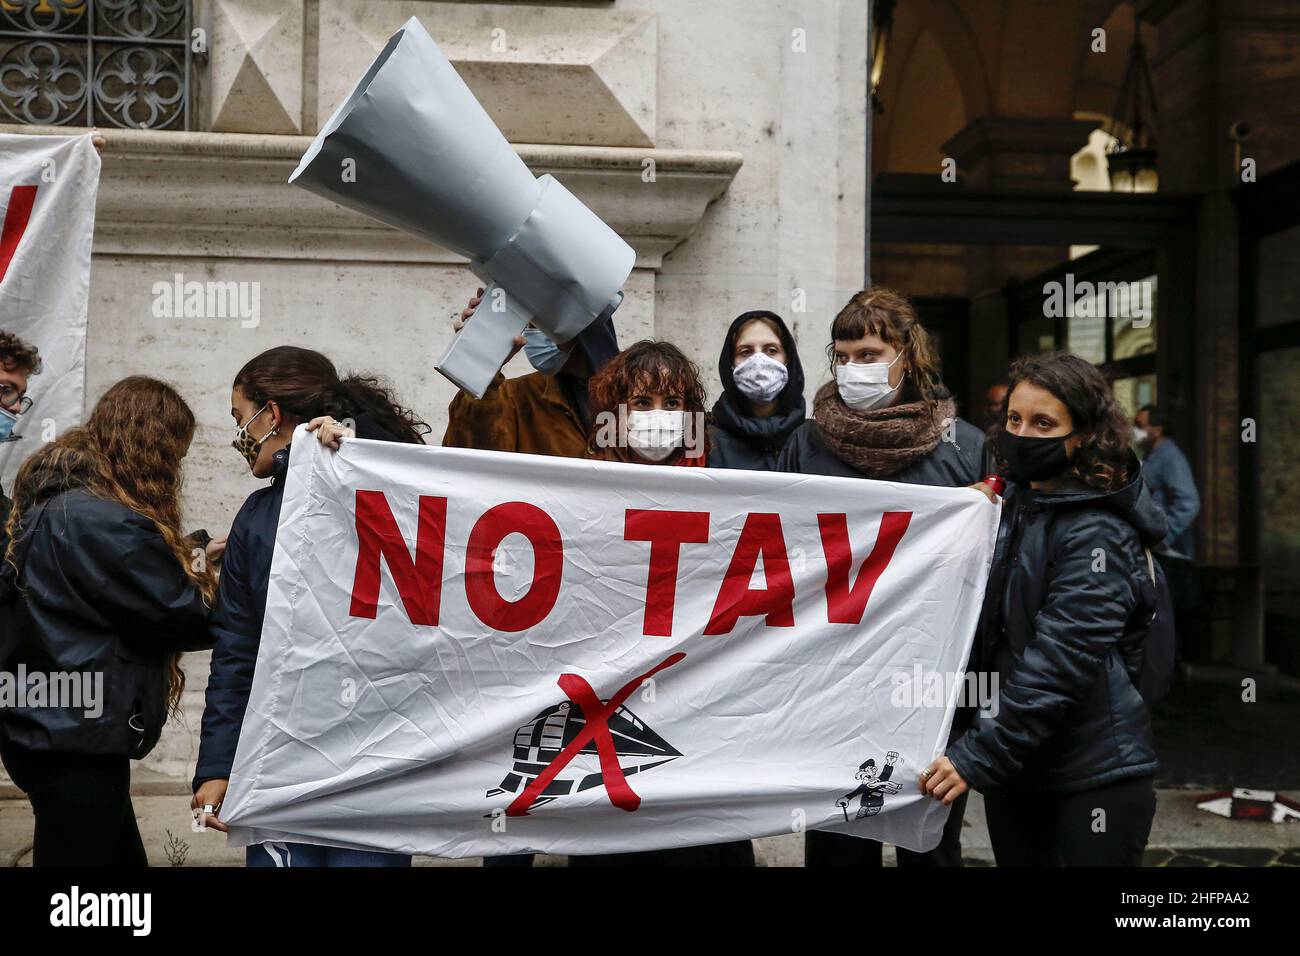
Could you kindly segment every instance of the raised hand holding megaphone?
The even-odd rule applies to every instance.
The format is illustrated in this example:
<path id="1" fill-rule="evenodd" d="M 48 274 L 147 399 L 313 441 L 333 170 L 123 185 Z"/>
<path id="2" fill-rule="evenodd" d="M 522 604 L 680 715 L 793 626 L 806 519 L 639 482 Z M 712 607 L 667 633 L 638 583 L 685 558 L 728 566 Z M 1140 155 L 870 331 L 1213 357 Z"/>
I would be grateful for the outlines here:
<path id="1" fill-rule="evenodd" d="M 531 322 L 559 344 L 567 343 L 600 316 L 611 314 L 623 300 L 621 290 L 635 262 L 635 251 L 552 176 L 535 177 L 522 162 L 418 20 L 412 17 L 391 39 L 309 147 L 289 181 L 357 211 L 465 255 L 487 286 L 480 305 L 435 367 L 463 390 L 480 398 L 514 349 L 514 339 Z"/>

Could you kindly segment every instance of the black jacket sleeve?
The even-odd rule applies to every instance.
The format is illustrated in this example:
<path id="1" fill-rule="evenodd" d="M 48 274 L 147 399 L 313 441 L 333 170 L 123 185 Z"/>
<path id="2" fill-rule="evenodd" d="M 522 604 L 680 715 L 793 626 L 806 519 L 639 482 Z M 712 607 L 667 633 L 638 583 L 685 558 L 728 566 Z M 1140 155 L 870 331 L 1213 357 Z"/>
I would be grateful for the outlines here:
<path id="1" fill-rule="evenodd" d="M 1056 559 L 1048 569 L 1046 599 L 1034 618 L 1034 636 L 1001 679 L 996 714 L 978 717 L 970 729 L 947 748 L 947 756 L 968 784 L 980 791 L 1006 784 L 1022 770 L 1026 760 L 1047 742 L 1064 716 L 1089 693 L 1103 674 L 1109 652 L 1120 641 L 1137 602 L 1132 556 L 1122 542 L 1131 531 L 1120 519 L 1093 514 L 1091 519 L 1057 524 Z M 1105 553 L 1105 571 L 1097 570 L 1099 547 Z"/>
<path id="2" fill-rule="evenodd" d="M 62 534 L 54 533 L 52 540 L 65 542 L 57 561 L 71 580 L 75 579 L 80 594 L 93 597 L 94 607 L 123 639 L 139 652 L 168 654 L 212 647 L 208 631 L 209 609 L 193 580 L 188 576 L 151 519 L 110 502 L 94 502 L 83 520 L 66 520 Z"/>
<path id="3" fill-rule="evenodd" d="M 203 715 L 198 758 L 193 784 L 195 788 L 208 779 L 229 778 L 251 688 L 259 646 L 265 593 L 257 594 L 250 577 L 259 556 L 251 553 L 245 523 L 237 518 L 228 540 L 211 626 L 215 641 Z"/>

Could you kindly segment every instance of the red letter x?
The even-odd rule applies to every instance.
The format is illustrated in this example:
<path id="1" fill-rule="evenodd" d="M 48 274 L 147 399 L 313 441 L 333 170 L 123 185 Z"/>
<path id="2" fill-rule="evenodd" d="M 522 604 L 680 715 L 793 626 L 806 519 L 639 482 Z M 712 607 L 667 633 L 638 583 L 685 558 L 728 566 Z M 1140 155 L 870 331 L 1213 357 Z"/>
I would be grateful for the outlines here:
<path id="1" fill-rule="evenodd" d="M 650 670 L 628 682 L 603 705 L 586 679 L 576 674 L 562 674 L 557 682 L 566 695 L 580 708 L 585 722 L 584 728 L 544 769 L 507 808 L 506 816 L 523 816 L 561 770 L 592 740 L 596 744 L 606 791 L 612 803 L 621 809 L 631 812 L 639 808 L 640 798 L 629 786 L 619 764 L 615 745 L 608 726 L 608 719 L 645 680 L 682 660 L 686 655 L 680 652 L 670 656 Z"/>

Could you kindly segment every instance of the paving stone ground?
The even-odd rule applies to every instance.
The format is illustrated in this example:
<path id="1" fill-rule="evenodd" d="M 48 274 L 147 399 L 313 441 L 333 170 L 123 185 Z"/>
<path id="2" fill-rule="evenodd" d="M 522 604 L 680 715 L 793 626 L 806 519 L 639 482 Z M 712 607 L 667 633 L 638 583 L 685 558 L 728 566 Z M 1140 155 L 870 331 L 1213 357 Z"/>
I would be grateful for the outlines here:
<path id="1" fill-rule="evenodd" d="M 1194 808 L 1200 790 L 1159 790 L 1157 814 L 1146 858 L 1147 866 L 1300 866 L 1300 823 L 1286 824 L 1228 820 Z M 242 866 L 244 851 L 226 849 L 224 836 L 214 831 L 191 832 L 187 797 L 182 791 L 160 795 L 153 786 L 153 794 L 133 798 L 151 864 L 159 866 L 175 865 L 179 859 L 187 866 Z M 0 865 L 29 865 L 32 821 L 30 807 L 23 797 L 0 799 Z M 994 865 L 980 796 L 973 793 L 963 833 L 963 851 L 968 865 Z M 759 863 L 766 866 L 802 866 L 802 834 L 791 834 L 754 841 Z M 431 866 L 479 866 L 480 860 L 447 860 L 419 857 L 415 864 Z M 536 865 L 564 865 L 564 857 L 540 857 Z M 893 865 L 893 851 L 886 849 L 886 865 Z"/>
<path id="2" fill-rule="evenodd" d="M 1179 687 L 1153 711 L 1153 724 L 1161 767 L 1156 786 L 1179 788 L 1203 788 L 1206 792 L 1240 787 L 1289 791 L 1293 797 L 1300 796 L 1300 691 L 1295 680 L 1261 681 L 1253 690 L 1253 700 L 1238 680 L 1201 681 Z"/>
<path id="3" fill-rule="evenodd" d="M 1243 701 L 1239 684 L 1209 683 L 1180 687 L 1153 715 L 1162 770 L 1158 777 L 1157 813 L 1145 860 L 1147 866 L 1300 866 L 1300 822 L 1285 824 L 1225 819 L 1195 808 L 1196 799 L 1208 793 L 1238 787 L 1279 791 L 1300 799 L 1300 753 L 1294 728 L 1300 712 L 1300 693 L 1284 684 L 1259 686 L 1256 701 Z M 192 833 L 185 782 L 140 771 L 133 780 L 134 805 L 152 865 L 237 866 L 244 862 L 243 851 L 226 849 L 224 836 L 214 831 Z M 28 800 L 11 787 L 0 787 L 0 865 L 30 865 L 32 819 Z M 972 794 L 963 832 L 963 853 L 968 865 L 994 865 L 980 795 Z M 764 866 L 802 866 L 802 834 L 791 834 L 755 841 L 757 859 Z M 433 866 L 479 866 L 481 860 L 446 860 L 420 857 L 415 864 Z M 564 865 L 564 857 L 541 856 L 537 865 Z M 886 848 L 886 865 L 893 865 L 894 853 Z"/>

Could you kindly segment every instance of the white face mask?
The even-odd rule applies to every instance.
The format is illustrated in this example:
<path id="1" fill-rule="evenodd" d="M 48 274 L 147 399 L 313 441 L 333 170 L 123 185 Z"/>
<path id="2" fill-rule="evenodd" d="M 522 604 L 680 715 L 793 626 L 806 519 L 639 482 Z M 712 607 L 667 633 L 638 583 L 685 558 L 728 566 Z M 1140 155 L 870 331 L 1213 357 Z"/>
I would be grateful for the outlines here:
<path id="1" fill-rule="evenodd" d="M 627 416 L 627 438 L 629 446 L 642 458 L 656 462 L 663 461 L 682 445 L 684 435 L 685 413 L 681 411 L 663 410 L 630 411 Z"/>
<path id="2" fill-rule="evenodd" d="M 756 353 L 733 368 L 733 378 L 738 390 L 748 399 L 758 405 L 767 405 L 774 401 L 784 389 L 788 381 L 789 373 L 785 364 L 771 357 L 761 353 Z"/>
<path id="3" fill-rule="evenodd" d="M 901 386 L 904 379 L 900 378 L 899 386 L 891 387 L 889 383 L 889 371 L 901 358 L 901 352 L 892 363 L 847 363 L 836 366 L 836 377 L 839 393 L 847 406 L 858 411 L 867 411 L 887 405 Z"/>
<path id="4" fill-rule="evenodd" d="M 1148 433 L 1147 431 L 1136 426 L 1134 426 L 1132 430 L 1132 443 L 1139 446 L 1145 443 L 1148 437 Z"/>

